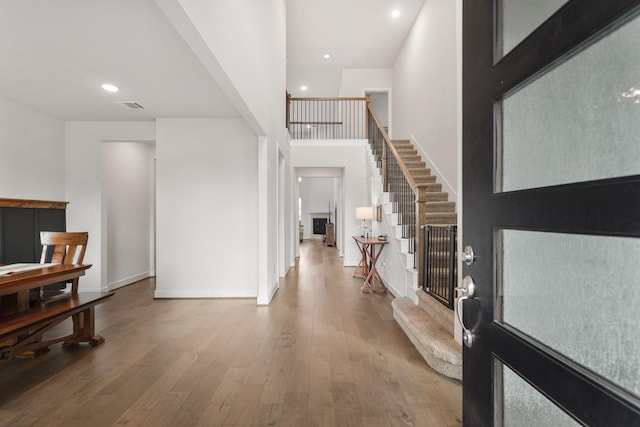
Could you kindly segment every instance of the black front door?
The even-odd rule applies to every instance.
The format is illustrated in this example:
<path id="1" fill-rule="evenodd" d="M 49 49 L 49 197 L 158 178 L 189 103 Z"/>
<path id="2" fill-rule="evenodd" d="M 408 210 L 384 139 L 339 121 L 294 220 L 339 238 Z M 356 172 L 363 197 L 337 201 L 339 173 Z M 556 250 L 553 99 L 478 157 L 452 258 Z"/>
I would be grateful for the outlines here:
<path id="1" fill-rule="evenodd" d="M 464 0 L 463 9 L 463 244 L 472 246 L 476 259 L 462 271 L 475 284 L 475 293 L 463 302 L 463 321 L 468 331 L 464 354 L 463 416 L 465 426 L 556 426 L 569 425 L 640 426 L 640 0 Z"/>

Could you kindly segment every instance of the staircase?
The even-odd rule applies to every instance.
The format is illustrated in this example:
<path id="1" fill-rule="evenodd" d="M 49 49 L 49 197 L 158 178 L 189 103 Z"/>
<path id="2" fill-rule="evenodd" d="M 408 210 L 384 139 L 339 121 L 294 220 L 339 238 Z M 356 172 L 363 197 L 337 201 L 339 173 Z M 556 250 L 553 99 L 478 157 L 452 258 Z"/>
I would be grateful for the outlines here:
<path id="1" fill-rule="evenodd" d="M 402 237 L 401 227 L 397 225 L 395 236 L 405 268 L 414 276 L 413 282 L 418 304 L 414 304 L 414 299 L 407 297 L 396 298 L 392 303 L 394 317 L 429 366 L 443 375 L 460 380 L 462 379 L 462 348 L 454 339 L 454 312 L 443 305 L 418 287 L 418 276 L 413 253 L 409 253 L 409 244 Z M 448 193 L 442 191 L 442 185 L 438 182 L 409 140 L 395 140 L 391 142 L 420 191 L 420 198 L 422 205 L 420 211 L 425 213 L 418 220 L 421 225 L 446 225 L 457 224 L 457 215 L 455 211 L 455 202 L 448 201 Z M 392 212 L 392 205 L 389 193 L 383 193 L 382 199 L 384 212 L 390 225 L 398 224 L 397 214 Z"/>
<path id="2" fill-rule="evenodd" d="M 398 153 L 401 159 L 408 168 L 409 172 L 416 183 L 425 190 L 425 200 L 423 203 L 425 215 L 420 224 L 442 225 L 457 224 L 457 215 L 455 211 L 455 202 L 448 201 L 448 193 L 442 192 L 442 184 L 436 183 L 436 177 L 431 174 L 431 170 L 426 167 L 426 163 L 422 160 L 417 151 L 409 140 L 392 140 L 391 142 Z"/>

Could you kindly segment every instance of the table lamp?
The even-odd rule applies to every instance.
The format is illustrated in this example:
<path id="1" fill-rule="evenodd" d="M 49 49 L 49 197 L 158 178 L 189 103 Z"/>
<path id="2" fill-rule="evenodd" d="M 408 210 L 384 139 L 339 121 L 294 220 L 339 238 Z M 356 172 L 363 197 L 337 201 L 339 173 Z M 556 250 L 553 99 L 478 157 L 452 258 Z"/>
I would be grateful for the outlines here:
<path id="1" fill-rule="evenodd" d="M 362 219 L 363 221 L 361 227 L 361 237 L 368 237 L 368 226 L 366 221 L 369 219 L 373 219 L 374 215 L 373 208 L 369 206 L 364 207 L 356 207 L 356 219 Z"/>

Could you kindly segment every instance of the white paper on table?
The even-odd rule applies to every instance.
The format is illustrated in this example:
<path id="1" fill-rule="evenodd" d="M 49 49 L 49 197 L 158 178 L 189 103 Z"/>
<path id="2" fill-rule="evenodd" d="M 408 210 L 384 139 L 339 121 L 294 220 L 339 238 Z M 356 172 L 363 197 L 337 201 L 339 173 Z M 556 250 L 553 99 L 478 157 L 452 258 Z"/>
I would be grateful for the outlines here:
<path id="1" fill-rule="evenodd" d="M 34 263 L 18 263 L 16 264 L 12 264 L 0 267 L 0 276 L 1 276 L 13 273 L 22 272 L 35 269 L 57 265 L 54 263 L 48 263 L 44 264 Z"/>

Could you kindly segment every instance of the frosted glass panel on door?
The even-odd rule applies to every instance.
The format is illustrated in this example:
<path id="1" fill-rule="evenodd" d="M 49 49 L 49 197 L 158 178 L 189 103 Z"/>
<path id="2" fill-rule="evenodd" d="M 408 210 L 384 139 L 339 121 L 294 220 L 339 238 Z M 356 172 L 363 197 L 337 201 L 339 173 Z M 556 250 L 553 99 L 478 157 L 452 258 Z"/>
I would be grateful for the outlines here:
<path id="1" fill-rule="evenodd" d="M 640 238 L 578 235 L 512 230 L 501 230 L 502 247 L 499 274 L 499 320 L 509 325 L 640 397 L 640 268 L 637 263 L 640 258 Z"/>
<path id="2" fill-rule="evenodd" d="M 559 9 L 568 0 L 498 0 L 498 24 L 501 30 L 499 39 L 496 41 L 499 43 L 498 50 L 506 54 L 518 44 Z"/>
<path id="3" fill-rule="evenodd" d="M 501 157 L 497 191 L 508 191 L 640 174 L 640 19 L 637 17 L 624 25 L 503 99 L 501 105 L 501 121 L 498 125 L 500 151 L 496 154 Z"/>
<path id="4" fill-rule="evenodd" d="M 581 425 L 553 403 L 504 364 L 499 364 L 499 369 L 502 369 L 503 388 L 502 393 L 502 426 L 507 427 L 572 427 Z"/>

